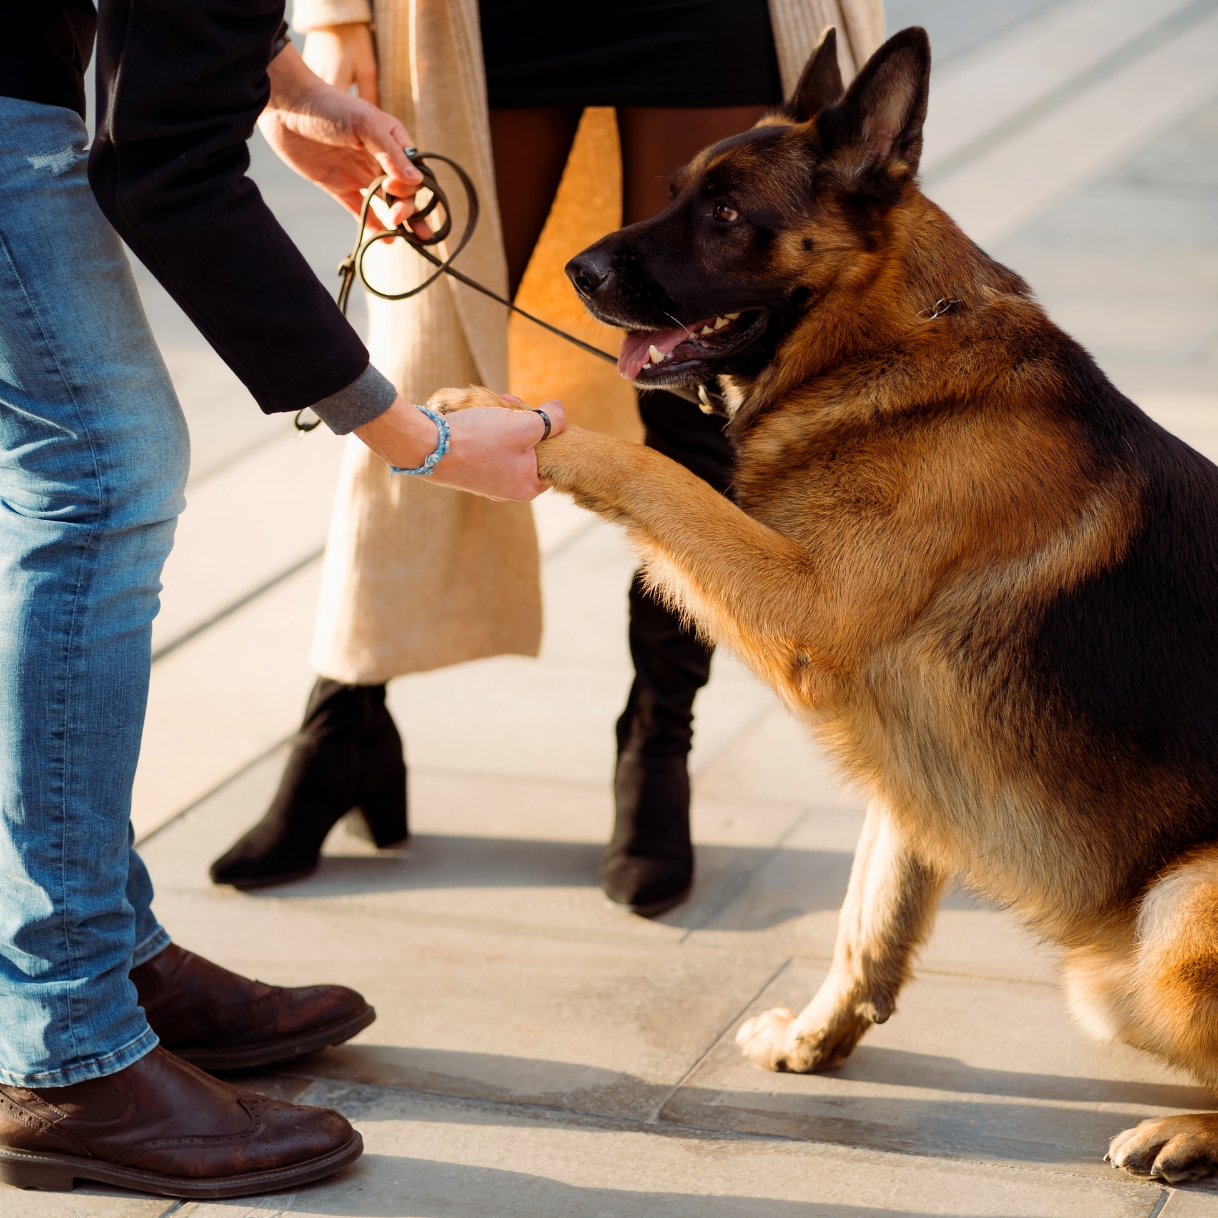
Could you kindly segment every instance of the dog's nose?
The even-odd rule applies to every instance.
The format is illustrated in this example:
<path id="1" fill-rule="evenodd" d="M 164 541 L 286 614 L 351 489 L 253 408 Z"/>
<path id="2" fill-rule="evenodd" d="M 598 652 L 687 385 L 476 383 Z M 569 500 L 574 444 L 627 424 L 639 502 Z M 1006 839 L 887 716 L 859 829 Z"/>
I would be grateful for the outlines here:
<path id="1" fill-rule="evenodd" d="M 610 277 L 612 272 L 606 257 L 593 251 L 585 251 L 569 261 L 564 270 L 580 294 L 585 297 L 592 296 Z"/>

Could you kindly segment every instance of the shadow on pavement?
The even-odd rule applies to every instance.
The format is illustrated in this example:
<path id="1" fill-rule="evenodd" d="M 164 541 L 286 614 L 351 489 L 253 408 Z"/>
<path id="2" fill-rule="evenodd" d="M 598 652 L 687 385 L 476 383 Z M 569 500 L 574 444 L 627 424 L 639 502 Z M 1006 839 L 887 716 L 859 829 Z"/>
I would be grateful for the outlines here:
<path id="1" fill-rule="evenodd" d="M 604 1215 L 614 1218 L 640 1218 L 663 1214 L 664 1218 L 825 1218 L 933 1218 L 930 1211 L 808 1201 L 794 1201 L 749 1196 L 583 1187 L 528 1173 L 474 1165 L 368 1154 L 334 1182 L 347 1189 L 362 1188 L 359 1201 L 361 1218 L 567 1218 Z M 310 1192 L 325 1192 L 325 1183 L 297 1194 L 296 1207 L 307 1213 Z"/>
<path id="2" fill-rule="evenodd" d="M 303 881 L 249 892 L 249 897 L 300 900 L 407 890 L 582 887 L 596 887 L 603 845 L 581 842 L 416 834 L 406 850 L 369 855 L 326 854 L 315 873 Z M 789 900 L 749 911 L 740 929 L 764 929 L 810 912 L 839 909 L 843 898 L 853 856 L 849 852 L 783 849 L 789 865 L 802 878 L 795 905 Z M 707 903 L 720 907 L 779 852 L 776 848 L 697 845 L 694 899 L 662 918 L 670 926 L 703 925 Z"/>
<path id="3" fill-rule="evenodd" d="M 278 1075 L 316 1082 L 298 1101 L 337 1107 L 353 1120 L 370 1121 L 400 1119 L 402 1105 L 428 1098 L 442 1101 L 431 1118 L 461 1124 L 497 1124 L 528 1119 L 564 1127 L 577 1115 L 611 1122 L 613 1128 L 640 1128 L 641 1114 L 658 1113 L 659 1129 L 697 1129 L 699 1133 L 754 1134 L 925 1155 L 972 1157 L 1045 1164 L 1082 1163 L 1098 1169 L 1110 1138 L 1144 1116 L 1214 1108 L 1214 1100 L 1200 1088 L 978 1068 L 949 1057 L 861 1046 L 843 1067 L 814 1077 L 776 1076 L 755 1090 L 659 1084 L 625 1073 L 587 1065 L 478 1053 L 354 1044 L 314 1056 Z"/>

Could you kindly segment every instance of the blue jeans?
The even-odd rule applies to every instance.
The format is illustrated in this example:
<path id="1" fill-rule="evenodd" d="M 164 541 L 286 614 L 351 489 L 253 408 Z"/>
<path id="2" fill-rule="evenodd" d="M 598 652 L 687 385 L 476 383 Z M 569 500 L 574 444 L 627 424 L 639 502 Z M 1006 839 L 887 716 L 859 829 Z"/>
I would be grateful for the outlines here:
<path id="1" fill-rule="evenodd" d="M 157 1045 L 127 974 L 170 942 L 151 911 L 152 882 L 131 845 L 130 802 L 147 698 L 152 620 L 158 608 L 159 578 L 182 506 L 189 451 L 184 418 L 147 324 L 121 244 L 95 203 L 86 178 L 84 124 L 68 109 L 0 97 L 0 1083 L 51 1087 L 111 1074 L 131 1064 Z"/>

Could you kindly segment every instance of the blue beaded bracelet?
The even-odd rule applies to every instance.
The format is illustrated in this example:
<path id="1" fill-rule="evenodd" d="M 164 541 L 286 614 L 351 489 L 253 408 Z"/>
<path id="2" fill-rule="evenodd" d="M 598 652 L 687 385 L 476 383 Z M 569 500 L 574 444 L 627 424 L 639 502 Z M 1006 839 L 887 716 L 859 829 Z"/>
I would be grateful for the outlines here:
<path id="1" fill-rule="evenodd" d="M 434 422 L 438 430 L 438 442 L 436 448 L 419 467 L 408 469 L 390 466 L 391 473 L 412 476 L 426 476 L 431 474 L 440 461 L 448 453 L 450 442 L 450 427 L 443 417 L 424 406 L 416 404 L 415 408 Z"/>

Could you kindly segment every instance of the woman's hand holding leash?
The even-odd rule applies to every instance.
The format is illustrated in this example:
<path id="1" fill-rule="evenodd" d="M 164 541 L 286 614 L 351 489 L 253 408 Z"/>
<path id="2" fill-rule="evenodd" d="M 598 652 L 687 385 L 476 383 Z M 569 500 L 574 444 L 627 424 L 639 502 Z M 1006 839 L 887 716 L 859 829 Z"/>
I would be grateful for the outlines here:
<path id="1" fill-rule="evenodd" d="M 413 197 L 424 178 L 403 152 L 414 143 L 402 123 L 367 100 L 331 86 L 310 70 L 293 46 L 289 45 L 270 62 L 271 99 L 259 120 L 260 130 L 279 156 L 302 176 L 316 184 L 358 217 L 369 181 L 386 173 L 385 190 L 404 202 L 397 207 L 408 214 L 413 208 Z M 370 211 L 367 226 L 378 230 L 385 225 Z"/>
<path id="2" fill-rule="evenodd" d="M 395 200 L 388 214 L 391 223 L 404 223 L 415 210 L 413 197 L 424 177 L 403 152 L 414 143 L 401 123 L 376 107 L 375 59 L 369 29 L 362 24 L 311 31 L 306 42 L 307 64 L 290 44 L 270 63 L 271 100 L 259 121 L 260 128 L 281 158 L 359 217 L 369 182 L 386 173 L 382 189 Z M 396 471 L 424 475 L 435 483 L 501 500 L 529 501 L 549 487 L 538 475 L 535 445 L 564 429 L 565 415 L 561 402 L 546 402 L 542 410 L 489 406 L 470 407 L 444 416 L 448 444 L 431 418 L 399 395 L 387 411 L 354 433 Z M 383 222 L 370 207 L 364 215 L 367 228 L 383 232 Z M 422 219 L 412 226 L 424 239 L 432 235 Z M 359 98 L 348 92 L 353 83 L 359 88 Z"/>
<path id="3" fill-rule="evenodd" d="M 545 436 L 559 434 L 565 427 L 565 411 L 560 401 L 545 402 L 542 411 L 489 406 L 472 407 L 444 415 L 450 434 L 449 449 L 427 477 L 433 482 L 500 500 L 530 501 L 549 487 L 538 475 L 535 447 Z M 409 470 L 419 469 L 437 447 L 437 426 L 423 413 L 399 395 L 389 410 L 354 433 L 392 467 Z"/>

